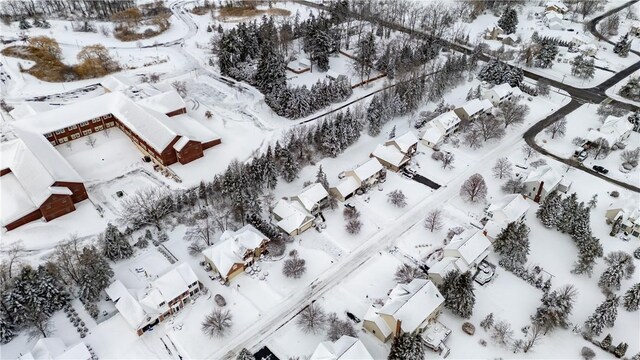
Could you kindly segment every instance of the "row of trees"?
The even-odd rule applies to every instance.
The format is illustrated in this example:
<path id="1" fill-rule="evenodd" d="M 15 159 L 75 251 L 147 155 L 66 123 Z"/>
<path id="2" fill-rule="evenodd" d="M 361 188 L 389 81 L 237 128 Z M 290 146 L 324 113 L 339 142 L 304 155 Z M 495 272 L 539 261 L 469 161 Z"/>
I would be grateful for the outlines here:
<path id="1" fill-rule="evenodd" d="M 70 0 L 40 0 L 38 1 L 8 1 L 0 3 L 0 15 L 12 17 L 43 17 L 50 18 L 52 17 L 71 18 L 79 16 L 85 18 L 92 18 L 100 20 L 109 20 L 112 14 L 137 6 L 135 0 L 96 0 L 92 1 L 80 0 L 68 1 Z"/>

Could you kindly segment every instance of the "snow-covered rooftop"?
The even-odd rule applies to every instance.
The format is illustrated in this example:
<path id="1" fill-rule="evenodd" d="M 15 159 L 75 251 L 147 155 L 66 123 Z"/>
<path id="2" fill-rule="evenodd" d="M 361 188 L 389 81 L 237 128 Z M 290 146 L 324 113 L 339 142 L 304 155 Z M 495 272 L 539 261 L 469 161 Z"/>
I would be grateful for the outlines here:
<path id="1" fill-rule="evenodd" d="M 376 158 L 372 158 L 355 169 L 353 171 L 357 178 L 361 181 L 368 179 L 384 168 Z"/>
<path id="2" fill-rule="evenodd" d="M 507 83 L 502 83 L 504 84 L 497 85 L 495 86 L 491 89 L 488 91 L 493 91 L 501 99 L 513 93 L 513 87 L 512 87 Z"/>
<path id="3" fill-rule="evenodd" d="M 461 122 L 461 121 L 457 114 L 453 111 L 448 111 L 439 115 L 435 118 L 429 122 L 434 124 L 440 124 L 445 131 L 449 130 L 449 129 L 453 128 Z"/>
<path id="4" fill-rule="evenodd" d="M 527 212 L 530 207 L 529 203 L 525 200 L 523 196 L 519 194 L 513 194 L 505 196 L 500 200 L 489 205 L 486 212 L 492 213 L 494 218 L 496 218 L 496 213 L 500 212 L 504 217 L 505 222 L 511 222 L 515 221 L 520 218 L 523 214 Z M 503 220 L 501 219 L 495 219 L 498 220 Z"/>
<path id="5" fill-rule="evenodd" d="M 463 260 L 468 264 L 477 264 L 482 260 L 481 258 L 485 252 L 489 249 L 491 243 L 482 231 L 478 230 L 467 230 L 452 239 L 450 243 L 444 247 L 444 251 L 451 250 L 457 250 Z"/>
<path id="6" fill-rule="evenodd" d="M 299 202 L 292 202 L 281 198 L 276 204 L 272 212 L 281 219 L 275 224 L 289 234 L 300 228 L 306 223 L 313 220 L 313 216 L 304 209 L 301 206 Z"/>
<path id="7" fill-rule="evenodd" d="M 137 101 L 138 104 L 146 108 L 163 113 L 167 113 L 187 107 L 185 103 L 181 96 L 174 90 L 165 92 L 161 93 Z"/>
<path id="8" fill-rule="evenodd" d="M 387 141 L 384 145 L 395 145 L 399 151 L 406 154 L 411 147 L 417 144 L 418 140 L 416 136 L 410 130 L 404 134 Z"/>
<path id="9" fill-rule="evenodd" d="M 390 315 L 395 319 L 401 321 L 401 327 L 403 332 L 413 332 L 435 311 L 444 303 L 444 298 L 432 282 L 424 279 L 415 279 L 407 284 L 399 284 L 393 289 L 389 295 L 389 299 L 385 304 L 378 312 L 380 314 Z"/>
<path id="10" fill-rule="evenodd" d="M 373 358 L 361 341 L 357 338 L 345 335 L 342 336 L 342 337 L 334 342 L 327 341 L 320 343 L 310 358 L 310 360 L 373 360 Z"/>
<path id="11" fill-rule="evenodd" d="M 549 1 L 544 5 L 547 7 L 556 7 L 562 11 L 568 11 L 568 8 L 563 2 L 559 1 Z"/>
<path id="12" fill-rule="evenodd" d="M 313 183 L 302 190 L 302 192 L 296 196 L 294 198 L 300 202 L 304 208 L 308 211 L 312 211 L 315 205 L 322 200 L 328 196 L 328 193 L 322 184 L 318 183 Z"/>
<path id="13" fill-rule="evenodd" d="M 61 339 L 56 337 L 51 337 L 38 340 L 31 351 L 19 357 L 18 360 L 89 360 L 92 356 L 83 341 L 69 348 L 67 348 Z"/>
<path id="14" fill-rule="evenodd" d="M 347 176 L 339 182 L 335 187 L 336 191 L 341 195 L 345 197 L 357 190 L 360 187 L 361 183 L 355 176 Z"/>
<path id="15" fill-rule="evenodd" d="M 431 126 L 431 124 L 427 124 L 427 126 L 424 133 L 422 137 L 422 139 L 428 142 L 433 144 L 437 144 L 441 142 L 445 134 L 441 129 L 435 126 Z"/>
<path id="16" fill-rule="evenodd" d="M 462 259 L 455 257 L 449 256 L 443 258 L 434 264 L 429 268 L 429 274 L 437 274 L 441 277 L 444 278 L 448 272 L 458 270 L 456 271 L 464 272 L 468 270 L 468 266 L 464 262 Z"/>
<path id="17" fill-rule="evenodd" d="M 563 178 L 557 172 L 547 165 L 544 165 L 532 171 L 528 176 L 525 181 L 525 183 L 534 182 L 538 183 L 543 182 L 546 189 L 554 189 L 561 180 Z"/>
<path id="18" fill-rule="evenodd" d="M 252 250 L 258 248 L 264 240 L 269 239 L 259 231 L 249 224 L 242 228 L 234 232 L 229 230 L 225 231 L 222 235 L 218 243 L 202 251 L 203 255 L 209 259 L 214 264 L 221 275 L 226 276 L 235 263 L 244 263 L 243 257 L 247 250 Z"/>
<path id="19" fill-rule="evenodd" d="M 136 81 L 128 78 L 119 74 L 112 74 L 107 76 L 102 80 L 100 84 L 110 92 L 123 91 L 135 85 Z"/>
<path id="20" fill-rule="evenodd" d="M 395 166 L 399 166 L 408 159 L 405 154 L 400 151 L 397 147 L 393 146 L 387 146 L 379 144 L 371 154 L 372 156 L 388 163 Z"/>
<path id="21" fill-rule="evenodd" d="M 468 101 L 460 107 L 470 116 L 472 116 L 480 112 L 488 110 L 492 108 L 493 106 L 489 100 L 485 99 L 477 99 L 477 98 Z"/>
<path id="22" fill-rule="evenodd" d="M 164 300 L 164 301 L 168 302 L 176 298 L 186 291 L 188 291 L 191 284 L 198 281 L 196 275 L 188 264 L 183 263 L 155 280 L 152 284 L 153 288 L 157 289 Z"/>
<path id="23" fill-rule="evenodd" d="M 18 105 L 12 110 L 9 113 L 13 118 L 17 120 L 34 115 L 38 113 L 44 112 L 53 109 L 49 104 L 42 102 L 25 102 L 19 105 Z"/>

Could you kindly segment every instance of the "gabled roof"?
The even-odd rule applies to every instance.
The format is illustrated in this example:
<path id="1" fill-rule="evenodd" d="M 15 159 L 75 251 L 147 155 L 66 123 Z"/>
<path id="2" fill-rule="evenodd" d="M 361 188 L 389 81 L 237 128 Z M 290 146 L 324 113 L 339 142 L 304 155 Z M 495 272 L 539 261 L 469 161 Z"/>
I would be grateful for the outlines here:
<path id="1" fill-rule="evenodd" d="M 530 207 L 529 203 L 525 200 L 523 196 L 519 194 L 505 195 L 500 201 L 490 204 L 486 211 L 496 214 L 495 213 L 499 211 L 505 215 L 507 222 L 512 222 L 518 219 L 523 214 L 527 212 Z"/>
<path id="2" fill-rule="evenodd" d="M 489 100 L 483 99 L 484 100 L 477 99 L 473 99 L 460 106 L 459 108 L 463 109 L 470 117 L 480 112 L 488 110 L 492 108 L 493 106 Z"/>
<path id="3" fill-rule="evenodd" d="M 627 118 L 623 117 L 617 117 L 610 115 L 605 119 L 603 124 L 599 130 L 604 133 L 613 134 L 620 136 L 628 132 L 633 130 L 633 126 Z"/>
<path id="4" fill-rule="evenodd" d="M 546 12 L 544 16 L 546 21 L 556 21 L 560 22 L 563 20 L 563 16 L 553 11 L 548 11 L 550 12 Z"/>
<path id="5" fill-rule="evenodd" d="M 549 1 L 544 5 L 547 7 L 556 7 L 562 10 L 563 11 L 568 11 L 568 8 L 563 2 L 559 1 Z"/>
<path id="6" fill-rule="evenodd" d="M 480 261 L 479 257 L 490 247 L 491 243 L 481 230 L 467 230 L 452 239 L 450 243 L 444 247 L 444 250 L 457 250 L 463 260 L 468 264 L 476 264 Z"/>
<path id="7" fill-rule="evenodd" d="M 103 87 L 112 92 L 125 90 L 135 85 L 136 81 L 128 78 L 124 76 L 117 74 L 112 74 L 105 77 L 100 83 Z"/>
<path id="8" fill-rule="evenodd" d="M 439 124 L 446 130 L 453 128 L 461 122 L 461 121 L 457 114 L 453 111 L 448 111 L 439 115 L 430 121 L 430 123 Z"/>
<path id="9" fill-rule="evenodd" d="M 221 275 L 226 276 L 234 265 L 238 263 L 244 263 L 243 257 L 247 250 L 252 250 L 258 248 L 262 242 L 269 239 L 251 225 L 247 225 L 235 232 L 228 230 L 223 233 L 218 243 L 202 251 L 203 255 L 209 259 L 214 264 Z"/>
<path id="10" fill-rule="evenodd" d="M 422 139 L 430 143 L 435 144 L 439 144 L 442 140 L 445 135 L 445 133 L 439 128 L 428 123 L 424 133 L 422 137 Z"/>
<path id="11" fill-rule="evenodd" d="M 158 290 L 165 302 L 171 301 L 179 296 L 183 293 L 189 290 L 189 285 L 198 281 L 197 277 L 189 265 L 185 263 L 183 263 L 152 282 L 152 287 Z"/>
<path id="12" fill-rule="evenodd" d="M 443 258 L 429 268 L 429 274 L 437 274 L 441 277 L 444 278 L 448 272 L 457 270 L 461 272 L 464 272 L 468 270 L 467 265 L 460 258 L 448 256 Z"/>
<path id="13" fill-rule="evenodd" d="M 181 109 L 186 107 L 186 104 L 182 98 L 174 88 L 172 90 L 138 100 L 136 103 L 148 109 L 160 112 L 165 114 L 173 111 Z"/>
<path id="14" fill-rule="evenodd" d="M 304 208 L 308 211 L 312 211 L 314 206 L 319 202 L 328 196 L 328 193 L 322 184 L 318 183 L 314 183 L 304 188 L 301 193 L 294 197 L 294 199 L 298 200 Z"/>
<path id="15" fill-rule="evenodd" d="M 372 158 L 352 171 L 355 172 L 354 173 L 361 182 L 371 177 L 375 174 L 383 169 L 383 168 L 379 161 L 374 158 Z"/>
<path id="16" fill-rule="evenodd" d="M 492 91 L 496 93 L 496 94 L 499 98 L 503 98 L 513 93 L 513 88 L 507 83 L 502 83 L 504 84 L 497 85 L 487 91 Z"/>
<path id="17" fill-rule="evenodd" d="M 410 130 L 408 132 L 385 142 L 385 146 L 394 145 L 398 148 L 397 149 L 403 153 L 407 153 L 410 148 L 418 143 L 417 137 Z"/>
<path id="18" fill-rule="evenodd" d="M 378 145 L 375 149 L 371 154 L 372 156 L 388 163 L 397 167 L 401 165 L 408 160 L 408 157 L 394 146 Z"/>
<path id="19" fill-rule="evenodd" d="M 69 348 L 67 348 L 60 338 L 54 337 L 39 339 L 31 351 L 19 357 L 18 360 L 89 360 L 92 356 L 83 341 Z"/>
<path id="20" fill-rule="evenodd" d="M 151 318 L 136 299 L 127 291 L 126 293 L 122 294 L 118 301 L 114 304 L 116 308 L 128 324 L 134 329 L 138 329 L 146 324 Z"/>
<path id="21" fill-rule="evenodd" d="M 281 220 L 276 223 L 276 225 L 289 234 L 300 228 L 309 221 L 313 221 L 314 217 L 302 207 L 299 202 L 293 202 L 282 199 L 280 199 L 276 204 L 272 212 L 280 218 Z"/>
<path id="22" fill-rule="evenodd" d="M 334 342 L 327 341 L 320 343 L 310 358 L 310 360 L 373 360 L 373 358 L 361 341 L 357 338 L 351 337 L 344 334 L 342 337 Z"/>
<path id="23" fill-rule="evenodd" d="M 124 285 L 120 280 L 116 279 L 115 281 L 108 286 L 105 290 L 106 293 L 113 302 L 117 302 L 125 293 L 128 293 L 128 291 Z"/>
<path id="24" fill-rule="evenodd" d="M 432 282 L 424 279 L 414 279 L 410 284 L 399 284 L 393 289 L 389 295 L 389 299 L 385 304 L 378 312 L 380 314 L 390 315 L 395 319 L 401 321 L 401 327 L 403 332 L 412 332 L 416 330 L 421 323 L 425 320 L 439 307 L 444 303 L 444 298 Z"/>
<path id="25" fill-rule="evenodd" d="M 344 197 L 351 194 L 359 188 L 361 184 L 359 180 L 354 176 L 347 176 L 339 182 L 334 188 L 338 193 Z"/>
<path id="26" fill-rule="evenodd" d="M 548 165 L 543 165 L 530 173 L 526 179 L 524 183 L 533 182 L 539 183 L 544 181 L 544 187 L 547 189 L 553 189 L 561 181 L 562 177 Z"/>

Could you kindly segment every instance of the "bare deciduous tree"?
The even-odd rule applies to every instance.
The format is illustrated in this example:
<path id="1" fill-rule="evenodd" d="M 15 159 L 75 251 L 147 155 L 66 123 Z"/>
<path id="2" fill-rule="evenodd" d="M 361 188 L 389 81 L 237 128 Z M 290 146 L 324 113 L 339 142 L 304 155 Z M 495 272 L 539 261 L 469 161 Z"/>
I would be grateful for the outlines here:
<path id="1" fill-rule="evenodd" d="M 442 210 L 438 209 L 433 209 L 435 210 L 430 211 L 427 215 L 424 222 L 425 228 L 431 231 L 432 232 L 435 230 L 439 230 L 442 228 L 443 224 L 443 214 Z"/>
<path id="2" fill-rule="evenodd" d="M 487 194 L 487 187 L 484 179 L 481 175 L 476 173 L 467 179 L 463 184 L 460 189 L 460 196 L 464 198 L 469 201 L 474 202 L 481 200 L 485 198 Z"/>
<path id="3" fill-rule="evenodd" d="M 491 115 L 483 115 L 471 123 L 472 127 L 477 130 L 484 141 L 487 141 L 491 139 L 500 139 L 505 135 L 505 131 L 500 122 L 497 118 Z"/>
<path id="4" fill-rule="evenodd" d="M 399 266 L 395 273 L 394 278 L 396 282 L 404 284 L 409 283 L 413 280 L 417 278 L 424 279 L 426 278 L 426 274 L 420 269 L 407 264 L 402 264 L 404 265 Z"/>
<path id="5" fill-rule="evenodd" d="M 525 117 L 529 113 L 529 109 L 528 105 L 524 104 L 520 104 L 515 100 L 509 100 L 501 102 L 498 108 L 498 115 L 503 121 L 505 125 L 505 128 L 512 124 L 518 124 L 524 122 Z"/>
<path id="6" fill-rule="evenodd" d="M 392 204 L 397 207 L 402 208 L 406 206 L 407 205 L 406 198 L 406 197 L 402 191 L 403 190 L 396 189 L 388 194 L 388 202 Z"/>
<path id="7" fill-rule="evenodd" d="M 304 259 L 299 259 L 297 255 L 285 260 L 283 267 L 283 274 L 288 277 L 296 278 L 300 278 L 306 271 L 306 263 Z"/>
<path id="8" fill-rule="evenodd" d="M 452 168 L 453 168 L 453 163 L 455 159 L 454 154 L 450 152 L 436 151 L 432 153 L 432 157 L 434 160 L 441 161 L 443 169 Z"/>
<path id="9" fill-rule="evenodd" d="M 470 147 L 472 149 L 478 149 L 482 147 L 482 136 L 479 130 L 474 128 L 469 128 L 471 129 L 467 130 L 464 136 L 464 143 Z"/>
<path id="10" fill-rule="evenodd" d="M 556 135 L 563 138 L 566 133 L 567 127 L 567 121 L 565 117 L 563 116 L 562 118 L 557 121 L 553 123 L 545 129 L 545 133 L 551 135 L 551 138 L 554 139 Z"/>
<path id="11" fill-rule="evenodd" d="M 356 337 L 357 334 L 353 325 L 349 320 L 343 320 L 339 319 L 336 313 L 331 313 L 328 317 L 329 329 L 328 327 L 327 336 L 330 341 L 336 341 L 343 336 L 347 336 Z"/>
<path id="12" fill-rule="evenodd" d="M 345 225 L 346 232 L 352 235 L 357 235 L 360 231 L 362 227 L 362 223 L 359 219 L 355 218 L 355 219 L 349 219 Z"/>
<path id="13" fill-rule="evenodd" d="M 540 326 L 536 324 L 531 324 L 528 328 L 527 334 L 524 340 L 522 348 L 523 352 L 526 353 L 533 348 L 536 344 L 540 342 L 544 336 L 544 330 Z"/>
<path id="14" fill-rule="evenodd" d="M 205 334 L 210 337 L 223 337 L 228 332 L 232 325 L 232 317 L 229 311 L 215 308 L 210 315 L 207 315 L 202 323 L 201 329 Z"/>
<path id="15" fill-rule="evenodd" d="M 193 241 L 187 248 L 190 256 L 199 256 L 204 248 L 199 241 Z"/>
<path id="16" fill-rule="evenodd" d="M 185 82 L 183 81 L 173 81 L 171 85 L 173 86 L 180 96 L 184 98 L 185 97 L 187 96 L 187 87 Z"/>
<path id="17" fill-rule="evenodd" d="M 502 187 L 502 190 L 507 193 L 511 194 L 515 194 L 523 192 L 524 188 L 524 184 L 522 180 L 519 178 L 511 178 L 505 182 Z"/>
<path id="18" fill-rule="evenodd" d="M 536 153 L 535 149 L 534 149 L 530 146 L 528 144 L 524 144 L 521 149 L 522 152 L 524 157 L 525 157 L 525 160 L 527 160 L 532 157 L 535 157 Z"/>
<path id="19" fill-rule="evenodd" d="M 506 346 L 512 341 L 513 332 L 510 324 L 504 321 L 499 321 L 494 324 L 491 332 L 491 336 L 493 340 L 497 343 L 501 345 Z"/>
<path id="20" fill-rule="evenodd" d="M 97 141 L 93 136 L 89 135 L 86 137 L 85 144 L 93 148 L 95 145 Z"/>
<path id="21" fill-rule="evenodd" d="M 297 320 L 297 324 L 302 328 L 303 332 L 308 333 L 317 334 L 324 328 L 326 323 L 327 317 L 322 308 L 312 303 L 302 310 L 299 315 Z"/>
<path id="22" fill-rule="evenodd" d="M 185 234 L 184 238 L 189 241 L 196 242 L 201 241 L 208 246 L 212 245 L 214 232 L 215 232 L 213 220 L 211 219 L 212 215 L 210 215 L 205 218 L 196 220 L 194 226 L 188 228 Z"/>
<path id="23" fill-rule="evenodd" d="M 170 195 L 165 189 L 156 187 L 157 188 L 149 188 L 139 191 L 123 200 L 120 211 L 120 217 L 123 222 L 130 224 L 136 227 L 147 225 L 151 225 L 156 226 L 157 230 L 161 230 L 161 223 L 164 218 L 173 211 Z"/>
<path id="24" fill-rule="evenodd" d="M 510 161 L 505 157 L 497 159 L 497 160 L 492 170 L 494 176 L 499 179 L 508 178 L 512 177 L 512 165 Z"/>
<path id="25" fill-rule="evenodd" d="M 10 280 L 13 276 L 13 270 L 15 266 L 20 266 L 26 253 L 24 245 L 22 241 L 18 241 L 13 243 L 12 243 L 2 250 L 6 255 L 4 258 L 3 264 L 6 260 L 7 268 L 7 275 Z"/>
<path id="26" fill-rule="evenodd" d="M 601 137 L 591 142 L 591 147 L 590 145 L 589 150 L 593 155 L 594 159 L 604 158 L 608 155 L 610 150 L 611 150 L 611 146 L 607 140 Z"/>

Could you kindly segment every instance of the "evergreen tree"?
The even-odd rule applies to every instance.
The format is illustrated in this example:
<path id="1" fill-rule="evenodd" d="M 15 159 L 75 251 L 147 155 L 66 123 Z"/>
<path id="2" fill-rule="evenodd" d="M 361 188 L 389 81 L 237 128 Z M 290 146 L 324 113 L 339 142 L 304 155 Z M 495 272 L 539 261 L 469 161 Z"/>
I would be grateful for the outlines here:
<path id="1" fill-rule="evenodd" d="M 535 66 L 542 68 L 548 68 L 552 67 L 554 61 L 558 53 L 558 47 L 554 41 L 544 38 L 539 44 L 539 49 L 534 61 Z"/>
<path id="2" fill-rule="evenodd" d="M 25 18 L 24 18 L 20 20 L 19 24 L 19 28 L 20 30 L 24 30 L 28 29 L 32 27 L 29 23 Z"/>
<path id="3" fill-rule="evenodd" d="M 556 226 L 558 220 L 562 213 L 562 199 L 559 193 L 555 191 L 553 191 L 545 197 L 540 206 L 536 214 L 538 218 L 546 228 L 552 228 Z"/>
<path id="4" fill-rule="evenodd" d="M 265 94 L 270 94 L 275 89 L 279 89 L 286 88 L 286 66 L 282 55 L 278 54 L 270 43 L 265 43 L 262 48 L 260 58 L 254 80 L 257 88 L 261 90 Z"/>
<path id="5" fill-rule="evenodd" d="M 612 292 L 620 289 L 622 278 L 630 279 L 635 269 L 631 255 L 628 254 L 622 251 L 615 251 L 608 254 L 604 259 L 608 266 L 601 276 L 598 285 L 606 292 Z"/>
<path id="6" fill-rule="evenodd" d="M 572 69 L 571 71 L 572 75 L 585 79 L 590 79 L 594 78 L 595 74 L 594 61 L 593 59 L 585 59 L 581 54 L 573 60 L 572 65 Z"/>
<path id="7" fill-rule="evenodd" d="M 455 314 L 467 319 L 471 317 L 473 309 L 475 303 L 475 299 L 472 274 L 468 271 L 463 274 L 456 270 L 457 271 L 451 271 L 446 275 L 440 288 L 440 291 L 445 299 L 445 306 Z"/>
<path id="8" fill-rule="evenodd" d="M 503 29 L 506 34 L 510 34 L 515 33 L 518 22 L 517 14 L 516 10 L 508 6 L 503 12 L 501 16 L 498 21 L 498 26 Z"/>
<path id="9" fill-rule="evenodd" d="M 580 251 L 579 255 L 578 260 L 574 265 L 572 272 L 576 274 L 586 274 L 589 276 L 591 276 L 596 259 L 597 258 L 602 256 L 603 249 L 598 239 L 591 236 L 582 242 L 579 249 Z"/>
<path id="10" fill-rule="evenodd" d="M 0 344 L 6 344 L 12 340 L 15 336 L 15 326 L 4 312 L 5 311 L 0 311 Z"/>
<path id="11" fill-rule="evenodd" d="M 572 285 L 567 285 L 560 289 L 550 292 L 544 293 L 540 307 L 536 310 L 536 314 L 532 318 L 533 322 L 544 329 L 544 333 L 557 327 L 560 327 L 565 329 L 569 327 L 569 322 L 568 318 L 572 311 L 577 293 L 575 289 Z"/>
<path id="12" fill-rule="evenodd" d="M 601 341 L 600 346 L 603 349 L 608 350 L 612 343 L 612 338 L 611 334 L 607 334 L 603 340 Z"/>
<path id="13" fill-rule="evenodd" d="M 624 308 L 628 311 L 637 311 L 640 306 L 640 283 L 636 283 L 628 289 L 624 296 L 623 304 Z"/>
<path id="14" fill-rule="evenodd" d="M 631 47 L 631 40 L 629 40 L 629 33 L 628 33 L 623 36 L 620 39 L 615 45 L 613 51 L 617 54 L 622 57 L 627 57 L 630 49 Z"/>
<path id="15" fill-rule="evenodd" d="M 486 331 L 493 326 L 494 322 L 494 318 L 493 313 L 489 313 L 480 323 L 480 327 L 481 327 Z"/>
<path id="16" fill-rule="evenodd" d="M 382 105 L 378 96 L 375 94 L 367 110 L 367 114 L 368 132 L 370 136 L 376 136 L 380 133 L 382 125 Z"/>
<path id="17" fill-rule="evenodd" d="M 403 333 L 394 338 L 392 343 L 390 352 L 387 360 L 423 360 L 425 355 L 422 340 L 419 333 Z"/>
<path id="18" fill-rule="evenodd" d="M 101 292 L 109 286 L 114 273 L 106 258 L 100 254 L 98 250 L 93 246 L 83 248 L 79 256 L 79 260 L 78 265 L 81 269 L 80 276 L 79 297 L 85 301 L 90 302 L 98 300 Z"/>
<path id="19" fill-rule="evenodd" d="M 529 229 L 525 223 L 510 222 L 499 234 L 494 241 L 494 250 L 502 256 L 501 264 L 508 270 L 512 270 L 525 264 L 530 250 L 528 237 Z"/>
<path id="20" fill-rule="evenodd" d="M 329 185 L 327 177 L 323 170 L 322 165 L 320 165 L 318 169 L 318 171 L 316 175 L 316 182 L 322 184 L 326 191 L 327 190 L 328 192 L 329 186 Z"/>
<path id="21" fill-rule="evenodd" d="M 599 336 L 604 328 L 605 327 L 609 328 L 613 326 L 617 317 L 617 308 L 619 304 L 619 296 L 611 295 L 600 305 L 596 309 L 594 313 L 585 321 L 584 328 L 588 334 Z"/>
<path id="22" fill-rule="evenodd" d="M 282 168 L 282 176 L 285 181 L 290 183 L 298 177 L 299 165 L 292 155 L 289 151 L 285 151 L 284 156 Z"/>
<path id="23" fill-rule="evenodd" d="M 565 197 L 562 201 L 562 207 L 561 216 L 556 223 L 558 230 L 564 233 L 571 233 L 573 229 L 575 219 L 579 216 L 578 211 L 579 205 L 577 201 L 577 193 L 572 193 L 569 197 Z"/>
<path id="24" fill-rule="evenodd" d="M 105 256 L 109 259 L 114 261 L 131 257 L 134 251 L 133 248 L 123 234 L 120 232 L 118 228 L 110 223 L 108 223 L 105 231 L 102 236 L 103 240 L 103 251 Z"/>
<path id="25" fill-rule="evenodd" d="M 371 71 L 371 67 L 375 62 L 376 58 L 376 49 L 375 38 L 373 34 L 369 32 L 363 36 L 360 40 L 356 54 L 357 66 L 358 71 L 361 80 L 365 80 L 365 76 L 368 81 Z"/>

